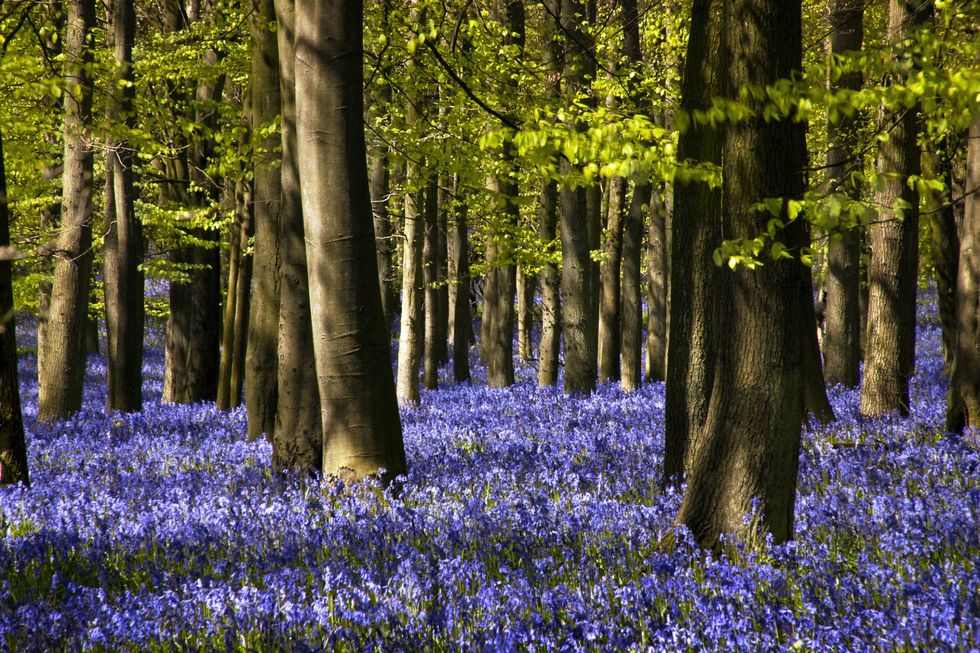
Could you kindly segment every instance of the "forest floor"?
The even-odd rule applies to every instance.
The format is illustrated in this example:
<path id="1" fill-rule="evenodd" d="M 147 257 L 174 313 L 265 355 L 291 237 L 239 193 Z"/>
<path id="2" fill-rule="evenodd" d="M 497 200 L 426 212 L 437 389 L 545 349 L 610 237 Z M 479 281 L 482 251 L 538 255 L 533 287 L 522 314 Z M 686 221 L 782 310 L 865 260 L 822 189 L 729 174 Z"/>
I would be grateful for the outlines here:
<path id="1" fill-rule="evenodd" d="M 727 546 L 723 555 L 702 555 L 682 531 L 673 550 L 660 546 L 679 505 L 680 494 L 659 489 L 663 449 L 664 385 L 652 383 L 629 395 L 611 384 L 582 399 L 534 386 L 534 369 L 521 367 L 518 384 L 506 390 L 487 389 L 475 360 L 476 383 L 454 386 L 444 370 L 442 387 L 402 414 L 410 471 L 397 498 L 376 488 L 347 493 L 322 492 L 316 483 L 272 476 L 268 442 L 246 442 L 244 409 L 219 413 L 212 404 L 181 406 L 160 404 L 163 359 L 158 336 L 148 338 L 144 411 L 133 415 L 105 413 L 105 358 L 91 356 L 83 412 L 55 426 L 36 424 L 37 386 L 30 328 L 21 327 L 21 379 L 33 486 L 0 491 L 0 648 L 16 651 L 79 650 L 633 650 L 972 651 L 980 642 L 980 441 L 943 435 L 944 387 L 938 319 L 933 305 L 921 308 L 912 414 L 906 419 L 865 420 L 857 415 L 858 392 L 833 388 L 837 423 L 805 431 L 800 473 L 795 542 L 777 547 L 766 541 Z"/>

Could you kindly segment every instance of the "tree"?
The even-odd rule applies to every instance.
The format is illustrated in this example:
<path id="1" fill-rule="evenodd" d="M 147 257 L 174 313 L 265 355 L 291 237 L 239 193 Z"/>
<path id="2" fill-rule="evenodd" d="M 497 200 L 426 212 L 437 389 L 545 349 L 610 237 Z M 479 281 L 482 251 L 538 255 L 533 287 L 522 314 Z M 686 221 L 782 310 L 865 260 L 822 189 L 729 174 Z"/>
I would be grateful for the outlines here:
<path id="1" fill-rule="evenodd" d="M 272 442 L 273 447 L 272 462 L 274 469 L 308 473 L 323 470 L 323 428 L 316 366 L 309 363 L 315 358 L 310 300 L 310 289 L 304 233 L 304 218 L 300 186 L 300 172 L 297 151 L 295 88 L 295 4 L 293 0 L 276 0 L 277 34 L 279 55 L 282 120 L 281 125 L 282 162 L 281 171 L 282 204 L 276 240 L 279 244 L 278 269 L 280 297 L 277 330 L 277 404 Z"/>
<path id="2" fill-rule="evenodd" d="M 468 355 L 472 325 L 469 297 L 470 276 L 467 213 L 467 204 L 459 195 L 459 176 L 454 174 L 453 183 L 454 207 L 453 246 L 451 250 L 451 270 L 450 277 L 455 287 L 455 299 L 453 303 L 453 361 L 454 377 L 457 383 L 470 381 L 470 372 Z"/>
<path id="3" fill-rule="evenodd" d="M 827 382 L 853 387 L 859 384 L 859 365 L 861 356 L 859 303 L 861 230 L 855 226 L 831 235 L 827 256 L 828 266 L 824 284 L 825 294 L 823 354 L 825 359 L 824 371 Z M 855 159 L 856 146 L 854 132 L 857 117 L 844 115 L 841 119 L 828 121 L 828 139 L 831 145 L 827 155 L 828 176 L 832 191 L 844 193 L 853 200 L 860 200 L 860 188 L 851 172 L 862 167 L 860 159 Z M 831 0 L 832 54 L 841 57 L 860 52 L 862 47 L 864 0 Z M 832 90 L 843 89 L 859 91 L 863 84 L 863 76 L 860 70 L 853 70 L 854 63 L 846 64 L 846 68 L 832 84 Z"/>
<path id="4" fill-rule="evenodd" d="M 966 188 L 969 193 L 965 200 L 956 285 L 956 315 L 957 321 L 956 346 L 952 365 L 951 384 L 955 387 L 959 405 L 949 406 L 949 413 L 961 412 L 964 426 L 975 431 L 980 430 L 980 118 L 975 118 L 969 130 Z"/>
<path id="5" fill-rule="evenodd" d="M 108 405 L 109 410 L 138 411 L 142 409 L 142 367 L 145 312 L 144 297 L 144 275 L 141 266 L 144 250 L 142 223 L 135 214 L 134 168 L 137 159 L 130 143 L 125 138 L 113 140 L 106 149 L 106 223 L 104 253 L 104 279 L 106 312 Z M 110 126 L 123 126 L 127 129 L 135 128 L 134 100 L 133 49 L 136 27 L 134 0 L 113 0 L 111 4 L 111 37 L 116 69 L 107 95 L 110 99 L 107 115 Z"/>
<path id="6" fill-rule="evenodd" d="M 0 387 L 0 485 L 22 482 L 29 485 L 29 475 L 17 369 L 17 359 L 12 281 L 12 264 L 8 252 L 10 245 L 10 225 L 7 194 L 6 171 L 4 159 L 2 131 L 0 133 L 0 317 Z"/>
<path id="7" fill-rule="evenodd" d="M 306 241 L 315 354 L 323 429 L 323 473 L 344 477 L 359 477 L 385 471 L 389 480 L 407 469 L 390 359 L 389 342 L 381 304 L 363 128 L 363 3 L 359 0 L 301 0 L 297 2 L 295 54 L 297 153 Z"/>
<path id="8" fill-rule="evenodd" d="M 38 420 L 45 421 L 64 419 L 80 409 L 85 369 L 85 352 L 82 334 L 88 310 L 92 259 L 93 171 L 93 152 L 89 143 L 92 120 L 92 42 L 95 25 L 95 5 L 93 0 L 72 0 L 69 7 L 65 48 L 66 62 L 66 81 L 64 130 L 65 150 L 63 180 L 62 225 L 58 239 L 49 318 L 45 341 L 44 368 L 39 370 L 39 395 Z"/>
<path id="9" fill-rule="evenodd" d="M 245 372 L 245 387 L 249 437 L 255 439 L 264 434 L 270 439 L 275 429 L 277 404 L 278 339 L 280 318 L 278 228 L 282 181 L 274 154 L 277 143 L 273 134 L 257 139 L 254 166 L 254 233 L 253 275 L 248 324 L 247 362 Z M 251 119 L 253 132 L 264 128 L 275 120 L 281 109 L 279 70 L 279 47 L 274 27 L 276 16 L 273 0 L 253 0 L 253 10 L 249 16 L 252 39 L 251 62 Z"/>
<path id="10" fill-rule="evenodd" d="M 726 344 L 710 352 L 715 358 L 703 424 L 688 418 L 691 465 L 677 522 L 688 526 L 701 546 L 714 547 L 726 532 L 747 538 L 757 526 L 771 533 L 776 543 L 791 538 L 803 407 L 803 351 L 800 334 L 805 327 L 808 281 L 798 258 L 764 255 L 758 268 L 724 266 L 714 279 L 713 303 L 718 334 L 724 334 Z M 789 199 L 803 197 L 806 158 L 804 127 L 789 114 L 760 121 L 765 95 L 750 92 L 745 102 L 754 117 L 725 123 L 721 136 L 723 169 L 721 221 L 722 233 L 732 238 L 753 238 L 764 231 L 771 214 L 756 207 L 766 198 L 780 198 L 784 245 L 796 253 L 807 242 L 804 221 L 788 219 Z M 725 98 L 738 100 L 740 88 L 761 89 L 799 73 L 802 66 L 801 3 L 771 0 L 727 0 L 723 4 L 722 52 L 707 73 L 718 75 Z M 695 20 L 708 20 L 710 13 L 699 7 Z M 685 392 L 674 381 L 667 393 Z M 673 286 L 676 295 L 691 288 Z M 759 522 L 745 520 L 758 511 Z"/>
<path id="11" fill-rule="evenodd" d="M 868 232 L 872 254 L 869 266 L 868 338 L 860 410 L 863 415 L 878 416 L 893 412 L 907 415 L 909 408 L 909 379 L 914 371 L 916 293 L 918 273 L 918 194 L 908 179 L 920 173 L 920 152 L 917 142 L 919 131 L 919 106 L 890 108 L 883 103 L 879 118 L 880 128 L 888 134 L 879 146 L 877 167 L 879 188 L 874 197 L 879 216 Z M 888 39 L 896 50 L 894 56 L 898 80 L 912 72 L 904 67 L 912 61 L 901 51 L 928 16 L 929 1 L 890 0 L 888 10 Z"/>

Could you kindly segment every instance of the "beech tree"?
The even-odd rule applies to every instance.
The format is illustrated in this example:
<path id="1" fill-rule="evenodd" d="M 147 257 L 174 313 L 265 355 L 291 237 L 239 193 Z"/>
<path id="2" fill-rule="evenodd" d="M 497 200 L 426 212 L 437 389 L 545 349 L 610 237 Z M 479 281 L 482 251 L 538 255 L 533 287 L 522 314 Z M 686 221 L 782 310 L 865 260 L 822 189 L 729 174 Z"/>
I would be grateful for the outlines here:
<path id="1" fill-rule="evenodd" d="M 377 273 L 375 240 L 366 165 L 366 151 L 363 127 L 363 5 L 361 0 L 299 0 L 296 5 L 295 69 L 297 153 L 305 231 L 316 364 L 323 430 L 323 473 L 343 477 L 359 477 L 384 471 L 389 479 L 407 470 Z"/>

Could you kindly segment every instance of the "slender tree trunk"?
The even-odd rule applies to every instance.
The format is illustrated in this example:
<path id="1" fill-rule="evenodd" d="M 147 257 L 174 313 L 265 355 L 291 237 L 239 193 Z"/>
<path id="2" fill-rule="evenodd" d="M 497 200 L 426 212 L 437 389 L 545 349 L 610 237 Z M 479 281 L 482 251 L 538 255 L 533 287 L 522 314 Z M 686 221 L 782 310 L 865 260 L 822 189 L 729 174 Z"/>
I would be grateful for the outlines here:
<path id="1" fill-rule="evenodd" d="M 631 200 L 624 227 L 622 275 L 622 327 L 622 370 L 621 387 L 627 391 L 633 391 L 639 388 L 642 382 L 641 370 L 642 330 L 641 256 L 644 215 L 644 207 L 649 205 L 651 194 L 649 184 L 642 183 L 634 186 Z"/>
<path id="2" fill-rule="evenodd" d="M 271 438 L 276 426 L 277 393 L 279 301 L 279 245 L 277 239 L 282 189 L 282 175 L 276 155 L 278 140 L 273 134 L 257 140 L 253 163 L 254 176 L 253 213 L 254 245 L 252 259 L 253 274 L 248 324 L 247 355 L 245 373 L 245 397 L 248 420 L 248 437 L 253 440 L 262 437 Z M 252 40 L 251 63 L 251 119 L 253 131 L 271 122 L 281 112 L 281 95 L 279 73 L 280 60 L 274 0 L 251 0 L 253 7 L 250 22 Z"/>
<path id="3" fill-rule="evenodd" d="M 425 191 L 424 219 L 423 256 L 424 309 L 425 313 L 423 369 L 423 384 L 426 389 L 433 390 L 438 387 L 438 371 L 437 344 L 440 340 L 445 341 L 438 327 L 439 317 L 437 280 L 438 264 L 438 176 L 433 174 L 430 178 Z"/>
<path id="4" fill-rule="evenodd" d="M 311 312 L 316 335 L 314 345 L 323 424 L 323 470 L 326 474 L 354 478 L 381 473 L 390 480 L 407 470 L 393 376 L 391 371 L 389 341 L 381 304 L 363 128 L 363 6 L 361 0 L 299 0 L 296 8 L 296 108 L 298 157 L 310 279 Z"/>
<path id="5" fill-rule="evenodd" d="M 965 201 L 959 256 L 956 289 L 956 307 L 957 329 L 956 346 L 952 369 L 951 383 L 955 388 L 958 405 L 950 405 L 947 422 L 956 427 L 957 412 L 961 413 L 963 426 L 980 433 L 980 189 L 980 119 L 975 119 L 969 131 L 967 158 L 966 190 L 970 193 Z"/>
<path id="6" fill-rule="evenodd" d="M 861 231 L 856 227 L 843 230 L 831 236 L 827 256 L 828 266 L 824 286 L 826 294 L 824 314 L 824 372 L 828 383 L 855 387 L 859 384 L 860 342 L 859 296 Z M 844 117 L 839 122 L 828 121 L 828 138 L 831 144 L 828 154 L 828 176 L 832 191 L 843 192 L 854 201 L 860 199 L 861 190 L 850 173 L 861 164 L 855 153 L 855 118 Z M 858 53 L 862 50 L 864 0 L 831 0 L 832 54 Z M 860 71 L 844 73 L 837 82 L 832 82 L 832 90 L 843 89 L 859 91 L 863 84 L 863 76 Z"/>
<path id="7" fill-rule="evenodd" d="M 591 233 L 589 206 L 587 188 L 564 185 L 560 188 L 560 204 L 561 208 L 560 229 L 562 252 L 561 291 L 565 354 L 564 388 L 566 393 L 591 393 L 595 387 L 597 371 L 597 315 L 593 263 L 590 256 Z M 579 0 L 564 0 L 561 7 L 561 27 L 566 36 L 564 57 L 563 74 L 566 84 L 565 95 L 571 101 L 587 90 L 595 63 L 589 56 L 590 44 L 584 31 L 585 7 Z M 563 158 L 561 168 L 562 174 L 572 174 L 575 165 Z M 582 131 L 586 126 L 580 121 L 574 126 Z"/>
<path id="8" fill-rule="evenodd" d="M 383 144 L 377 144 L 370 159 L 370 181 L 372 198 L 373 221 L 377 245 L 377 254 L 382 303 L 386 323 L 390 330 L 394 314 L 395 305 L 394 252 L 394 230 L 389 212 L 390 206 L 390 178 L 388 148 Z"/>
<path id="9" fill-rule="evenodd" d="M 454 377 L 457 383 L 470 381 L 470 372 L 468 355 L 472 325 L 469 297 L 470 278 L 467 215 L 467 204 L 460 200 L 460 187 L 458 175 L 454 177 L 454 194 L 456 198 L 455 221 L 453 227 L 453 242 L 451 262 L 452 269 L 451 276 L 452 282 L 455 287 L 455 301 L 453 305 L 453 361 Z"/>
<path id="10" fill-rule="evenodd" d="M 717 277 L 718 326 L 727 344 L 716 349 L 715 376 L 701 439 L 692 445 L 692 465 L 677 521 L 687 526 L 701 546 L 716 547 L 724 533 L 732 533 L 744 539 L 755 535 L 756 528 L 770 532 L 777 543 L 791 539 L 804 398 L 803 359 L 800 336 L 807 318 L 806 306 L 813 303 L 800 261 L 767 259 L 759 269 L 723 269 Z M 804 126 L 788 118 L 768 121 L 750 119 L 725 126 L 723 141 L 723 231 L 735 238 L 750 238 L 765 231 L 767 216 L 752 208 L 765 197 L 796 198 L 803 196 L 806 159 Z M 747 85 L 763 87 L 799 74 L 802 64 L 801 3 L 782 0 L 726 0 L 723 39 L 727 98 L 737 98 L 739 89 Z M 787 221 L 787 200 L 783 200 L 784 242 L 793 251 L 808 243 L 803 220 Z M 761 101 L 750 107 L 761 114 Z"/>
<path id="11" fill-rule="evenodd" d="M 644 200 L 649 206 L 649 223 L 647 233 L 646 265 L 648 306 L 645 369 L 647 381 L 666 381 L 667 349 L 668 274 L 667 206 L 661 189 L 647 189 Z"/>
<path id="12" fill-rule="evenodd" d="M 888 113 L 883 107 L 880 123 L 889 131 L 889 139 L 879 144 L 878 169 L 880 188 L 875 197 L 875 203 L 879 208 L 877 221 L 870 229 L 869 237 L 872 253 L 869 269 L 868 339 L 860 408 L 862 415 L 878 416 L 894 412 L 907 415 L 909 408 L 909 380 L 914 370 L 915 327 L 918 256 L 918 195 L 907 183 L 910 176 L 919 174 L 920 164 L 917 142 L 919 127 L 919 111 L 916 107 Z M 889 4 L 888 33 L 890 43 L 898 45 L 928 16 L 925 1 L 891 0 Z M 906 208 L 896 211 L 896 202 Z"/>
<path id="13" fill-rule="evenodd" d="M 556 264 L 546 262 L 540 273 L 542 324 L 539 346 L 538 383 L 541 388 L 557 384 L 561 331 L 560 280 Z M 547 73 L 544 96 L 551 102 L 557 102 L 560 97 L 560 81 L 563 69 L 560 43 L 557 36 L 560 31 L 560 0 L 546 0 L 547 17 L 543 62 Z M 543 246 L 549 247 L 555 240 L 557 235 L 558 186 L 554 181 L 547 181 L 543 186 L 540 193 L 538 213 L 538 237 Z"/>
<path id="14" fill-rule="evenodd" d="M 228 289 L 236 293 L 232 350 L 232 359 L 229 382 L 231 406 L 236 407 L 242 405 L 246 364 L 248 324 L 250 309 L 250 293 L 252 277 L 252 258 L 242 251 L 239 266 L 239 272 L 236 286 Z M 252 225 L 253 196 L 249 183 L 240 179 L 236 184 L 237 212 L 240 217 L 241 243 L 242 249 L 254 235 Z"/>
<path id="15" fill-rule="evenodd" d="M 623 238 L 626 210 L 627 180 L 623 177 L 615 177 L 609 181 L 606 227 L 602 250 L 603 254 L 600 272 L 600 308 L 598 328 L 599 382 L 620 380 L 621 326 L 621 307 L 620 303 Z"/>
<path id="16" fill-rule="evenodd" d="M 91 41 L 95 24 L 95 5 L 93 0 L 73 0 L 69 5 L 65 52 L 67 57 L 66 78 L 68 91 L 65 95 L 65 148 L 63 182 L 62 227 L 58 240 L 50 310 L 45 345 L 45 367 L 40 377 L 38 416 L 39 421 L 53 421 L 66 418 L 81 409 L 85 364 L 83 329 L 87 315 L 92 257 L 93 171 L 93 153 L 89 144 L 89 131 L 92 119 L 92 83 L 90 70 L 93 60 Z"/>
<path id="17" fill-rule="evenodd" d="M 5 257 L 0 257 L 0 485 L 23 483 L 29 486 L 29 475 L 24 426 L 22 416 L 18 377 L 11 261 Z M 0 132 L 0 250 L 10 246 L 10 226 L 2 134 Z"/>
<path id="18" fill-rule="evenodd" d="M 718 322 L 715 315 L 718 269 L 712 262 L 712 253 L 721 241 L 721 192 L 700 181 L 679 179 L 674 185 L 674 208 L 671 214 L 671 233 L 669 327 L 666 386 L 664 484 L 679 479 L 691 470 L 691 451 L 699 445 L 713 390 Z M 721 93 L 720 79 L 726 66 L 721 54 L 722 22 L 722 0 L 694 0 L 682 88 L 681 109 L 689 113 L 711 106 L 711 99 Z M 678 161 L 721 164 L 721 135 L 715 126 L 692 124 L 678 139 Z"/>
<path id="19" fill-rule="evenodd" d="M 235 317 L 238 311 L 237 301 L 238 297 L 237 290 L 242 263 L 242 236 L 243 226 L 240 220 L 240 216 L 236 216 L 236 222 L 231 225 L 229 232 L 229 249 L 228 270 L 222 324 L 221 351 L 219 366 L 219 379 L 216 406 L 219 410 L 227 410 L 236 406 L 232 402 L 231 380 L 234 355 L 235 330 L 236 324 Z"/>
<path id="20" fill-rule="evenodd" d="M 437 363 L 441 365 L 449 362 L 449 306 L 448 259 L 448 223 L 449 195 L 445 186 L 446 177 L 438 177 L 436 181 L 438 189 L 437 196 L 437 233 L 435 265 L 437 286 L 435 290 L 436 304 L 434 338 L 434 355 Z"/>
<path id="21" fill-rule="evenodd" d="M 419 383 L 419 364 L 422 351 L 424 330 L 422 249 L 423 245 L 423 216 L 424 192 L 410 191 L 405 198 L 405 214 L 402 256 L 402 303 L 397 370 L 397 396 L 400 404 L 420 402 Z M 406 184 L 418 184 L 419 165 L 409 160 L 406 164 Z"/>
<path id="22" fill-rule="evenodd" d="M 272 461 L 273 469 L 305 473 L 320 472 L 323 465 L 323 427 L 316 366 L 309 363 L 315 360 L 302 200 L 300 192 L 300 171 L 297 157 L 294 50 L 296 29 L 294 0 L 276 0 L 277 34 L 280 56 L 282 119 L 282 165 L 281 170 L 282 204 L 278 225 L 280 296 L 278 323 L 277 406 L 272 442 L 273 448 Z"/>
<path id="23" fill-rule="evenodd" d="M 813 418 L 822 424 L 834 421 L 835 415 L 827 394 L 820 349 L 817 333 L 817 322 L 813 300 L 814 288 L 811 268 L 803 268 L 800 294 L 810 299 L 802 305 L 803 317 L 800 333 L 801 341 L 800 345 L 803 357 L 804 400 L 806 409 Z M 806 245 L 812 241 L 808 227 L 803 237 Z"/>
<path id="24" fill-rule="evenodd" d="M 124 140 L 114 140 L 106 154 L 106 231 L 104 239 L 104 279 L 108 354 L 107 358 L 108 406 L 109 410 L 138 411 L 142 409 L 142 371 L 145 312 L 144 305 L 144 275 L 140 268 L 143 258 L 143 239 L 142 222 L 135 216 L 134 153 Z M 116 71 L 109 95 L 112 99 L 107 113 L 109 124 L 135 126 L 132 56 L 136 25 L 134 0 L 113 0 L 111 4 L 111 29 Z"/>

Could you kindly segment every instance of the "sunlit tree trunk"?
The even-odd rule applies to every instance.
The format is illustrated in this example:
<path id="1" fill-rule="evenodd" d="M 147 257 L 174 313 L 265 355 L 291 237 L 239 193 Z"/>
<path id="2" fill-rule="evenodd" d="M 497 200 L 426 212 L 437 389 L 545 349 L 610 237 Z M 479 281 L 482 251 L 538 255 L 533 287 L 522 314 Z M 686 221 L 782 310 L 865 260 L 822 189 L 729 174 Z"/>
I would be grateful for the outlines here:
<path id="1" fill-rule="evenodd" d="M 832 234 L 828 247 L 827 260 L 828 264 L 824 287 L 826 292 L 823 347 L 825 376 L 828 383 L 856 387 L 859 382 L 860 344 L 860 325 L 859 300 L 861 231 L 856 227 Z M 836 122 L 828 121 L 828 137 L 830 144 L 827 157 L 828 176 L 832 191 L 843 192 L 854 200 L 860 199 L 860 186 L 853 181 L 851 173 L 861 168 L 861 160 L 855 146 L 855 117 L 845 117 Z M 864 0 L 831 0 L 832 50 L 833 55 L 856 54 L 862 49 Z M 843 89 L 858 91 L 864 83 L 861 71 L 846 72 L 832 84 L 832 90 Z"/>
<path id="2" fill-rule="evenodd" d="M 874 196 L 879 215 L 868 232 L 872 254 L 869 266 L 868 338 L 861 397 L 860 410 L 863 415 L 878 416 L 893 412 L 907 415 L 909 408 L 909 380 L 914 370 L 916 298 L 918 255 L 918 193 L 908 185 L 909 177 L 920 173 L 920 153 L 917 143 L 919 128 L 919 109 L 915 106 L 894 111 L 881 107 L 880 126 L 889 132 L 889 139 L 879 144 L 878 161 L 879 189 Z M 888 16 L 888 41 L 898 48 L 927 17 L 928 1 L 890 0 Z"/>
<path id="3" fill-rule="evenodd" d="M 14 308 L 12 284 L 12 264 L 8 257 L 0 256 L 0 485 L 19 483 L 29 484 L 29 475 L 24 428 L 18 379 Z M 0 132 L 0 251 L 10 246 L 10 226 L 2 134 Z"/>
<path id="4" fill-rule="evenodd" d="M 73 0 L 69 4 L 65 50 L 67 91 L 64 98 L 65 115 L 64 124 L 65 145 L 61 228 L 57 241 L 54 277 L 44 354 L 45 366 L 40 375 L 38 417 L 39 421 L 52 421 L 66 418 L 80 409 L 85 369 L 84 326 L 87 316 L 92 258 L 93 175 L 93 154 L 89 140 L 92 117 L 92 89 L 91 68 L 93 60 L 92 42 L 95 25 L 95 5 L 93 0 Z"/>
<path id="5" fill-rule="evenodd" d="M 439 328 L 439 295 L 437 286 L 439 240 L 438 223 L 438 177 L 432 174 L 426 186 L 423 223 L 424 229 L 422 259 L 423 263 L 424 309 L 425 313 L 424 322 L 423 381 L 425 389 L 432 390 L 438 388 L 438 363 L 437 350 L 440 340 L 444 343 L 445 339 Z"/>
<path id="6" fill-rule="evenodd" d="M 390 360 L 389 339 L 381 305 L 363 126 L 363 6 L 361 0 L 301 0 L 297 2 L 295 60 L 297 153 L 305 230 L 315 354 L 323 427 L 323 473 L 356 478 L 381 472 L 390 480 L 407 469 Z"/>
<path id="7" fill-rule="evenodd" d="M 650 203 L 650 185 L 641 183 L 634 185 L 629 208 L 625 218 L 623 245 L 622 284 L 621 346 L 622 350 L 621 387 L 627 391 L 637 390 L 642 382 L 642 371 L 641 360 L 643 328 L 641 265 L 642 239 L 645 208 Z"/>
<path id="8" fill-rule="evenodd" d="M 300 182 L 299 163 L 297 159 L 294 48 L 296 30 L 294 0 L 276 0 L 277 33 L 280 55 L 282 122 L 281 136 L 282 158 L 281 176 L 282 202 L 277 239 L 279 243 L 280 295 L 278 322 L 277 406 L 272 443 L 272 464 L 274 469 L 304 473 L 321 472 L 323 463 L 323 425 L 316 367 L 311 317 L 309 283 Z"/>
<path id="9" fill-rule="evenodd" d="M 517 295 L 518 307 L 517 311 L 518 317 L 517 321 L 518 327 L 518 356 L 521 361 L 528 362 L 533 358 L 533 344 L 532 337 L 534 318 L 534 301 L 536 285 L 534 275 L 526 273 L 522 268 L 517 271 Z"/>
<path id="10" fill-rule="evenodd" d="M 254 178 L 252 281 L 249 308 L 245 386 L 248 436 L 252 439 L 272 437 L 276 424 L 277 392 L 279 301 L 279 247 L 277 239 L 282 183 L 276 152 L 279 140 L 272 134 L 257 139 L 253 162 Z M 273 0 L 251 0 L 250 26 L 252 39 L 250 79 L 251 119 L 253 132 L 274 120 L 281 110 L 281 99 L 276 11 Z"/>
<path id="11" fill-rule="evenodd" d="M 108 408 L 112 410 L 137 411 L 142 410 L 142 371 L 145 312 L 144 303 L 144 276 L 141 267 L 144 249 L 142 223 L 135 215 L 134 154 L 126 139 L 113 139 L 106 155 L 106 227 L 104 239 L 104 283 L 106 312 Z M 112 125 L 135 126 L 132 56 L 136 25 L 134 0 L 113 0 L 111 4 L 111 35 L 116 69 L 109 95 L 108 121 Z"/>

